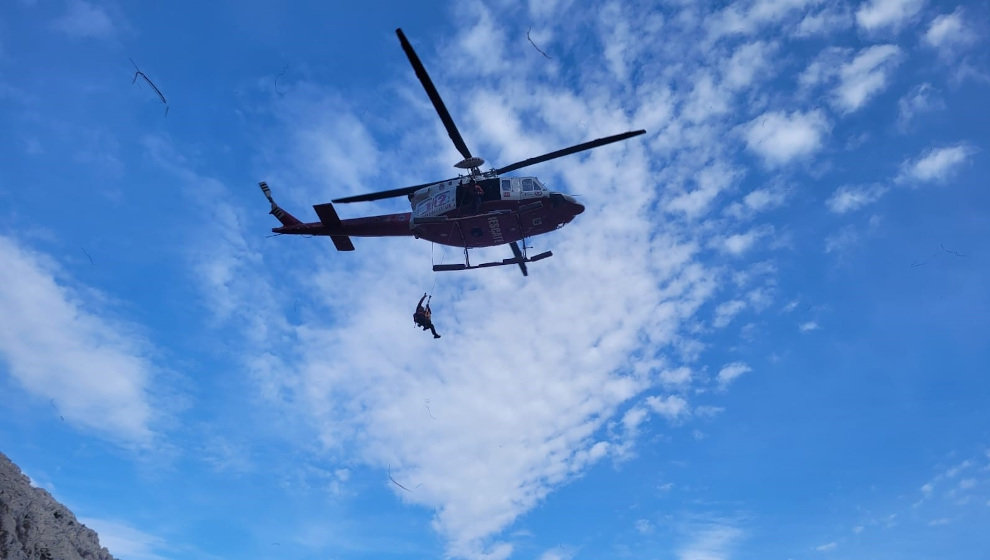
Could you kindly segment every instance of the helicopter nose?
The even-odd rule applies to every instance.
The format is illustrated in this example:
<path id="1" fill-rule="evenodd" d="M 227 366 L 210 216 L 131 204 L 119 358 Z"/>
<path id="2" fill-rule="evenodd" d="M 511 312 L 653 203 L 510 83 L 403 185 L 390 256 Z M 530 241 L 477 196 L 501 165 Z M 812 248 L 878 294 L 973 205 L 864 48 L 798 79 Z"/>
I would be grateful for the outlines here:
<path id="1" fill-rule="evenodd" d="M 586 208 L 581 204 L 573 197 L 569 195 L 563 194 L 562 196 L 564 200 L 572 206 L 575 215 L 582 213 Z"/>
<path id="2" fill-rule="evenodd" d="M 553 207 L 558 208 L 562 206 L 570 213 L 572 217 L 581 213 L 586 209 L 583 205 L 577 202 L 575 198 L 566 194 L 554 192 L 549 194 Z"/>

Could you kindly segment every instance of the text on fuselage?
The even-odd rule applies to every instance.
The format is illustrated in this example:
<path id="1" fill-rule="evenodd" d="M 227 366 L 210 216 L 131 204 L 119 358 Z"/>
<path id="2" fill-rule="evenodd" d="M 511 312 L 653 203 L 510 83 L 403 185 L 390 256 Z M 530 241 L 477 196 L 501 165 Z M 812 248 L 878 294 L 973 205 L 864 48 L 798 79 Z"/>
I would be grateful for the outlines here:
<path id="1" fill-rule="evenodd" d="M 493 241 L 497 243 L 502 243 L 505 241 L 503 239 L 499 221 L 496 216 L 492 216 L 488 218 L 488 225 L 490 230 L 491 236 Z"/>

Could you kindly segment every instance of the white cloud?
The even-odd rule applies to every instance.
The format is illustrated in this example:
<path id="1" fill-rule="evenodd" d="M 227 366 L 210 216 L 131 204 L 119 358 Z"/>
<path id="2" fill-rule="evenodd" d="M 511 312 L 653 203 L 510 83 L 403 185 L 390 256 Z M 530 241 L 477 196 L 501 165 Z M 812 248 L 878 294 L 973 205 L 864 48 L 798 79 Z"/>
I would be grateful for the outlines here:
<path id="1" fill-rule="evenodd" d="M 756 41 L 738 46 L 731 57 L 722 64 L 722 79 L 725 86 L 732 90 L 737 90 L 749 87 L 758 78 L 766 77 L 775 67 L 773 63 L 773 57 L 778 49 L 776 44 L 763 41 Z"/>
<path id="2" fill-rule="evenodd" d="M 570 547 L 558 546 L 544 552 L 544 553 L 540 555 L 539 560 L 571 560 L 575 555 L 576 551 Z"/>
<path id="3" fill-rule="evenodd" d="M 675 395 L 669 395 L 665 397 L 661 396 L 651 396 L 646 399 L 646 404 L 655 412 L 669 421 L 674 422 L 689 414 L 690 410 L 687 401 L 682 397 Z"/>
<path id="4" fill-rule="evenodd" d="M 763 188 L 752 191 L 745 196 L 743 200 L 746 207 L 754 211 L 760 211 L 777 207 L 783 204 L 786 199 L 786 193 L 781 190 L 777 190 L 769 188 Z"/>
<path id="5" fill-rule="evenodd" d="M 544 19 L 556 17 L 558 14 L 563 13 L 569 8 L 573 0 L 528 0 L 527 3 L 530 15 L 537 19 Z"/>
<path id="6" fill-rule="evenodd" d="M 949 478 L 955 478 L 961 473 L 971 468 L 974 464 L 971 459 L 966 459 L 958 464 L 945 470 L 942 477 Z"/>
<path id="7" fill-rule="evenodd" d="M 947 511 L 944 506 L 955 507 L 964 506 L 971 502 L 974 498 L 983 501 L 980 488 L 986 488 L 987 476 L 990 471 L 990 466 L 985 463 L 984 453 L 975 457 L 969 458 L 948 467 L 943 467 L 927 482 L 920 487 L 921 498 L 912 504 L 912 509 L 917 510 L 925 503 L 931 501 L 941 502 L 933 509 L 928 510 L 929 515 L 942 514 Z M 952 520 L 943 517 L 928 523 L 931 526 L 948 524 Z M 935 491 L 941 487 L 940 493 Z"/>
<path id="8" fill-rule="evenodd" d="M 977 40 L 977 36 L 968 25 L 963 11 L 961 7 L 950 14 L 939 15 L 933 20 L 924 35 L 924 39 L 927 44 L 948 53 L 957 48 L 972 44 Z"/>
<path id="9" fill-rule="evenodd" d="M 700 70 L 694 73 L 691 93 L 685 100 L 680 115 L 689 122 L 696 124 L 703 123 L 728 112 L 731 106 L 732 92 L 728 89 L 721 87 L 712 73 L 706 70 Z"/>
<path id="10" fill-rule="evenodd" d="M 847 112 L 852 112 L 860 108 L 886 87 L 890 75 L 899 62 L 901 49 L 893 44 L 869 46 L 860 51 L 853 60 L 843 65 L 838 71 L 839 83 L 834 92 L 834 101 L 840 110 Z"/>
<path id="11" fill-rule="evenodd" d="M 253 359 L 248 368 L 259 376 L 271 359 L 267 347 L 273 333 L 280 333 L 287 328 L 285 315 L 279 308 L 277 300 L 281 291 L 274 289 L 269 276 L 263 272 L 263 257 L 258 245 L 261 241 L 247 233 L 247 226 L 251 221 L 248 210 L 231 202 L 235 199 L 222 182 L 213 177 L 201 175 L 189 169 L 183 156 L 165 139 L 154 137 L 144 139 L 145 152 L 165 171 L 172 175 L 188 203 L 187 210 L 190 215 L 199 217 L 201 225 L 194 235 L 186 238 L 185 255 L 188 260 L 190 274 L 202 293 L 202 304 L 209 313 L 202 315 L 213 327 L 225 326 L 228 333 L 231 324 L 242 328 L 252 350 L 261 347 L 260 356 L 248 353 Z M 353 137 L 343 133 L 337 138 L 340 143 L 352 143 Z M 318 168 L 323 163 L 318 157 L 307 161 Z M 274 183 L 279 198 L 286 193 Z M 202 243 L 202 235 L 208 235 L 212 243 Z M 306 216 L 300 212 L 300 219 L 306 221 Z"/>
<path id="12" fill-rule="evenodd" d="M 805 90 L 830 82 L 837 77 L 839 69 L 844 65 L 846 60 L 851 54 L 851 49 L 830 46 L 822 50 L 805 68 L 798 76 L 797 80 L 800 87 Z"/>
<path id="13" fill-rule="evenodd" d="M 751 191 L 744 196 L 741 201 L 734 202 L 727 207 L 725 211 L 726 215 L 739 219 L 752 219 L 757 213 L 770 210 L 781 206 L 786 202 L 788 195 L 786 189 L 777 187 L 763 187 Z"/>
<path id="14" fill-rule="evenodd" d="M 729 4 L 719 12 L 710 17 L 708 21 L 709 34 L 712 39 L 716 39 L 729 35 L 749 35 L 757 32 L 766 25 L 781 21 L 811 4 L 815 4 L 818 0 L 748 0 Z"/>
<path id="15" fill-rule="evenodd" d="M 860 27 L 868 31 L 874 31 L 886 29 L 898 30 L 919 12 L 924 4 L 924 0 L 869 0 L 862 4 L 856 14 L 856 20 Z"/>
<path id="16" fill-rule="evenodd" d="M 665 370 L 660 373 L 660 380 L 663 385 L 667 387 L 685 387 L 689 385 L 693 376 L 692 371 L 689 367 L 683 366 L 678 368 Z"/>
<path id="17" fill-rule="evenodd" d="M 885 44 L 866 47 L 854 54 L 851 49 L 830 46 L 822 50 L 817 56 L 801 73 L 798 78 L 798 84 L 806 96 L 815 93 L 812 88 L 827 85 L 834 87 L 828 97 L 830 102 L 839 112 L 847 114 L 858 110 L 886 88 L 891 75 L 901 60 L 901 49 L 895 45 Z"/>
<path id="18" fill-rule="evenodd" d="M 737 257 L 741 256 L 753 249 L 760 240 L 773 234 L 772 226 L 767 225 L 753 228 L 743 233 L 733 234 L 714 240 L 716 248 L 721 252 Z"/>
<path id="19" fill-rule="evenodd" d="M 828 235 L 825 239 L 824 249 L 825 253 L 829 254 L 833 253 L 840 254 L 844 253 L 859 243 L 860 236 L 852 225 L 845 226 L 835 233 Z"/>
<path id="20" fill-rule="evenodd" d="M 30 393 L 53 403 L 64 418 L 74 424 L 128 443 L 147 444 L 152 437 L 151 423 L 153 416 L 148 394 L 153 368 L 147 356 L 144 342 L 134 334 L 133 327 L 108 318 L 106 311 L 89 302 L 84 302 L 78 292 L 67 286 L 58 267 L 44 255 L 21 246 L 12 238 L 0 237 L 0 312 L 0 358 L 7 363 L 10 374 Z"/>
<path id="21" fill-rule="evenodd" d="M 668 87 L 654 83 L 644 85 L 639 94 L 643 101 L 637 110 L 631 121 L 647 130 L 660 130 L 671 124 L 671 120 L 674 115 L 674 103 L 673 94 Z"/>
<path id="22" fill-rule="evenodd" d="M 109 15 L 102 7 L 96 6 L 84 0 L 70 0 L 66 13 L 54 22 L 54 28 L 72 37 L 83 38 L 107 38 L 113 36 L 115 32 L 115 26 Z"/>
<path id="23" fill-rule="evenodd" d="M 826 205 L 830 211 L 838 214 L 842 214 L 860 209 L 879 200 L 886 193 L 887 189 L 884 185 L 877 185 L 855 186 L 847 185 L 838 188 L 826 202 Z"/>
<path id="24" fill-rule="evenodd" d="M 651 534 L 654 530 L 654 526 L 649 520 L 645 519 L 637 519 L 634 525 L 636 530 L 641 534 Z"/>
<path id="25" fill-rule="evenodd" d="M 678 560 L 727 560 L 732 557 L 735 546 L 744 535 L 742 530 L 729 523 L 720 521 L 693 524 L 687 531 L 688 535 L 687 542 L 679 546 L 675 553 Z"/>
<path id="26" fill-rule="evenodd" d="M 725 388 L 740 376 L 753 370 L 743 362 L 735 362 L 723 366 L 718 373 L 716 379 L 720 388 Z"/>
<path id="27" fill-rule="evenodd" d="M 748 148 L 761 157 L 768 167 L 777 167 L 812 155 L 821 148 L 823 138 L 829 127 L 824 115 L 819 109 L 803 113 L 795 111 L 790 113 L 775 111 L 767 112 L 744 125 L 744 137 Z"/>
<path id="28" fill-rule="evenodd" d="M 809 332 L 819 330 L 821 326 L 817 322 L 813 321 L 809 321 L 800 324 L 798 328 L 802 332 Z"/>
<path id="29" fill-rule="evenodd" d="M 474 65 L 474 72 L 492 75 L 511 70 L 505 57 L 506 43 L 505 34 L 501 26 L 497 25 L 495 18 L 487 6 L 479 2 L 466 2 L 458 5 L 458 9 L 465 11 L 464 17 L 470 18 L 476 21 L 478 25 L 472 25 L 469 32 L 459 34 L 456 38 L 456 50 L 464 55 L 454 59 L 444 59 L 449 64 L 459 61 L 471 61 Z M 424 56 L 423 47 L 418 47 L 414 44 L 421 58 Z M 424 62 L 428 69 L 431 65 L 427 62 Z"/>
<path id="30" fill-rule="evenodd" d="M 760 311 L 764 310 L 771 304 L 773 297 L 772 293 L 773 289 L 772 286 L 764 286 L 752 289 L 746 293 L 746 300 L 755 310 Z"/>
<path id="31" fill-rule="evenodd" d="M 140 530 L 123 522 L 96 518 L 80 518 L 80 522 L 97 532 L 101 546 L 105 547 L 113 557 L 130 560 L 164 560 L 172 556 L 166 553 L 167 543 L 164 539 Z"/>
<path id="32" fill-rule="evenodd" d="M 540 560 L 571 560 L 577 553 L 576 549 L 566 546 L 556 546 L 540 555 Z"/>
<path id="33" fill-rule="evenodd" d="M 627 82 L 629 78 L 629 69 L 626 61 L 630 58 L 629 51 L 639 44 L 632 35 L 630 28 L 631 24 L 622 12 L 619 5 L 612 3 L 606 3 L 599 13 L 599 20 L 606 38 L 604 42 L 604 56 L 615 79 L 621 82 Z"/>
<path id="34" fill-rule="evenodd" d="M 321 194 L 328 193 L 331 188 L 334 195 L 339 196 L 365 192 L 375 172 L 374 166 L 368 166 L 366 162 L 381 161 L 384 157 L 379 151 L 368 127 L 349 110 L 349 103 L 339 96 L 327 92 L 306 83 L 295 85 L 290 94 L 280 99 L 281 107 L 278 116 L 288 129 L 289 143 L 285 148 L 285 157 L 307 172 L 303 178 L 308 182 L 323 186 Z M 278 176 L 266 178 L 274 188 L 278 187 Z M 298 192 L 298 188 L 283 192 L 283 196 Z M 310 197 L 316 193 L 309 192 Z"/>
<path id="35" fill-rule="evenodd" d="M 731 300 L 722 303 L 717 306 L 715 310 L 715 317 L 713 321 L 713 326 L 717 328 L 723 328 L 729 324 L 733 319 L 737 315 L 745 309 L 747 305 L 745 301 L 737 300 Z"/>
<path id="36" fill-rule="evenodd" d="M 731 187 L 740 178 L 740 171 L 722 164 L 713 164 L 699 171 L 693 178 L 698 188 L 676 195 L 666 203 L 666 210 L 673 212 L 681 212 L 690 218 L 698 218 L 708 212 L 718 195 Z"/>
<path id="37" fill-rule="evenodd" d="M 648 411 L 640 407 L 635 407 L 624 413 L 622 420 L 623 427 L 627 433 L 634 434 L 638 431 L 639 427 L 648 417 Z"/>
<path id="38" fill-rule="evenodd" d="M 914 182 L 943 182 L 950 178 L 954 172 L 974 154 L 976 150 L 965 144 L 956 144 L 958 145 L 930 149 L 916 159 L 905 161 L 902 165 L 901 171 L 897 179 L 901 181 Z"/>
<path id="39" fill-rule="evenodd" d="M 664 19 L 660 13 L 640 14 L 632 14 L 623 3 L 613 2 L 600 3 L 601 7 L 590 7 L 587 11 L 594 19 L 601 41 L 602 55 L 612 78 L 621 84 L 631 85 L 641 70 L 634 62 L 640 58 L 645 51 L 649 51 L 651 45 L 639 39 L 644 36 L 654 35 L 663 27 Z"/>
<path id="40" fill-rule="evenodd" d="M 807 14 L 794 29 L 794 35 L 800 37 L 808 37 L 829 34 L 849 28 L 853 23 L 852 13 L 844 6 L 828 5 L 818 12 Z"/>
<path id="41" fill-rule="evenodd" d="M 898 127 L 903 131 L 908 129 L 916 117 L 921 114 L 945 108 L 945 104 L 938 96 L 931 84 L 925 83 L 915 87 L 898 101 Z"/>
<path id="42" fill-rule="evenodd" d="M 826 552 L 831 551 L 837 548 L 838 544 L 833 541 L 819 546 L 814 549 L 819 552 Z"/>

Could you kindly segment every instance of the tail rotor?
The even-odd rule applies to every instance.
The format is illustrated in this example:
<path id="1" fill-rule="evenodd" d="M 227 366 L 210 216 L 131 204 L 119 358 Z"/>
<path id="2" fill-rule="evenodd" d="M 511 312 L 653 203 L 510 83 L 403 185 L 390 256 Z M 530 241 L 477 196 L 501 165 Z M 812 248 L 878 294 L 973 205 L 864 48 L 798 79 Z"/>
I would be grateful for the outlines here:
<path id="1" fill-rule="evenodd" d="M 269 187 L 265 181 L 260 181 L 259 186 L 263 193 L 271 205 L 270 213 L 274 216 L 285 226 L 290 226 L 299 225 L 303 223 L 289 213 L 280 208 L 274 200 Z"/>

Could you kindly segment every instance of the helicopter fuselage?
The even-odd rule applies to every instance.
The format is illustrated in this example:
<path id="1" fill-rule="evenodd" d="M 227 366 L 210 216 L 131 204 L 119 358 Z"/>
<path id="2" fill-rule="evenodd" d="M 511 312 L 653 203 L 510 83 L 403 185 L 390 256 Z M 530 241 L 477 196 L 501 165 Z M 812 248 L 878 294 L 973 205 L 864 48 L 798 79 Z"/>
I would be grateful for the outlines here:
<path id="1" fill-rule="evenodd" d="M 411 236 L 441 244 L 465 248 L 487 247 L 507 244 L 558 229 L 585 210 L 572 196 L 549 191 L 536 177 L 494 177 L 465 176 L 426 186 L 409 195 L 412 211 L 408 212 L 339 220 L 328 203 L 314 206 L 322 222 L 296 224 L 272 229 L 274 233 L 345 237 Z M 324 218 L 328 211 L 332 216 Z"/>

